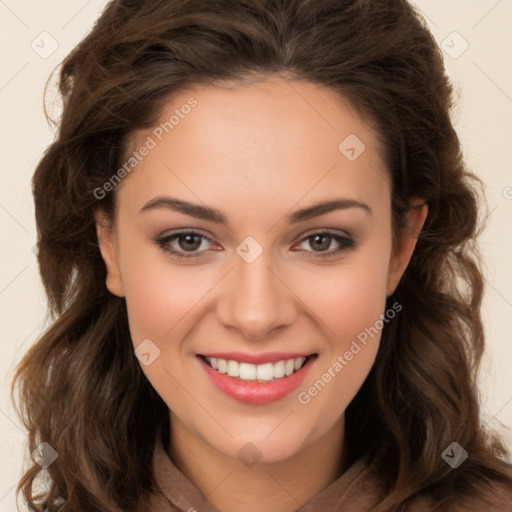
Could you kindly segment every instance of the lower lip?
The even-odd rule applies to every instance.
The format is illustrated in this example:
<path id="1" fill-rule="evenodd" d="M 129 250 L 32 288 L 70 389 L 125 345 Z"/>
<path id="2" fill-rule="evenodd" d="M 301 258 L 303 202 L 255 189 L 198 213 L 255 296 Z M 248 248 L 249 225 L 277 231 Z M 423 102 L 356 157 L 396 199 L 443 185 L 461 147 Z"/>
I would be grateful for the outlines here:
<path id="1" fill-rule="evenodd" d="M 286 396 L 299 387 L 305 378 L 317 356 L 310 356 L 300 370 L 296 371 L 291 375 L 269 382 L 256 382 L 244 381 L 219 372 L 210 367 L 200 356 L 196 356 L 208 376 L 216 387 L 232 398 L 244 403 L 259 404 L 266 404 L 278 401 Z"/>

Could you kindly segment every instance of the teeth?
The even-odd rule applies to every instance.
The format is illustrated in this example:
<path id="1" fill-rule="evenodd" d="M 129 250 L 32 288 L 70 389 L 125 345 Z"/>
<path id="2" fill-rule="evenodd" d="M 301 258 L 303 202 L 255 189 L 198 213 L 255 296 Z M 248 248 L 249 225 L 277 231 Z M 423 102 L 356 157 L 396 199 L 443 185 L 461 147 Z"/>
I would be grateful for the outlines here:
<path id="1" fill-rule="evenodd" d="M 227 363 L 227 374 L 232 377 L 237 377 L 240 375 L 239 364 L 237 361 L 232 360 L 228 360 Z"/>
<path id="2" fill-rule="evenodd" d="M 225 374 L 227 371 L 227 361 L 223 359 L 217 359 L 218 369 L 219 372 Z"/>
<path id="3" fill-rule="evenodd" d="M 274 364 L 274 378 L 281 378 L 285 376 L 285 361 L 280 361 Z"/>
<path id="4" fill-rule="evenodd" d="M 221 358 L 204 357 L 213 369 L 233 377 L 248 381 L 269 381 L 290 375 L 301 368 L 306 360 L 306 357 L 279 361 L 275 363 L 268 363 L 257 365 L 231 360 L 219 359 Z"/>
<path id="5" fill-rule="evenodd" d="M 257 372 L 257 378 L 258 380 L 269 381 L 273 379 L 274 377 L 274 365 L 271 363 L 268 363 L 256 366 Z"/>
<path id="6" fill-rule="evenodd" d="M 239 375 L 242 380 L 255 380 L 257 375 L 257 367 L 254 365 L 246 363 L 240 363 L 239 366 Z"/>

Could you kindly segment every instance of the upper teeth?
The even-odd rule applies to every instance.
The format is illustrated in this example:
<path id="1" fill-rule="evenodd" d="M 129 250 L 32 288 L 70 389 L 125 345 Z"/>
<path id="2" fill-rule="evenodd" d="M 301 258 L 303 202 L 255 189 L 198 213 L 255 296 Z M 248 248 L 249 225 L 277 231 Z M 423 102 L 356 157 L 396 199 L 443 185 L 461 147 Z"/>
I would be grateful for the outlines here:
<path id="1" fill-rule="evenodd" d="M 255 365 L 247 363 L 211 357 L 205 357 L 212 368 L 222 373 L 226 374 L 232 377 L 237 377 L 243 380 L 253 380 L 270 381 L 275 378 L 279 378 L 290 375 L 302 367 L 306 359 L 305 357 L 301 357 L 294 359 L 284 360 L 273 363 L 267 363 L 259 365 Z"/>

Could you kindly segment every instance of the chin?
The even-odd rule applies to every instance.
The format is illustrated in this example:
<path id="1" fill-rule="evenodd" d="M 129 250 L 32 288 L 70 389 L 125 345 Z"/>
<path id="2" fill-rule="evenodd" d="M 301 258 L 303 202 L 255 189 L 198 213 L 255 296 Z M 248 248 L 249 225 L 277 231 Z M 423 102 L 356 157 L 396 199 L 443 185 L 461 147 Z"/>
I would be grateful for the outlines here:
<path id="1" fill-rule="evenodd" d="M 285 426 L 286 420 L 280 426 L 278 422 L 275 430 L 271 429 L 267 430 L 264 434 L 255 435 L 251 435 L 246 432 L 240 432 L 239 435 L 234 434 L 232 438 L 226 439 L 226 443 L 219 444 L 218 439 L 213 440 L 212 446 L 226 456 L 239 459 L 245 465 L 249 467 L 259 461 L 269 463 L 276 463 L 284 461 L 297 454 L 306 448 L 309 443 L 304 434 L 304 430 L 299 428 L 297 433 L 291 422 Z"/>

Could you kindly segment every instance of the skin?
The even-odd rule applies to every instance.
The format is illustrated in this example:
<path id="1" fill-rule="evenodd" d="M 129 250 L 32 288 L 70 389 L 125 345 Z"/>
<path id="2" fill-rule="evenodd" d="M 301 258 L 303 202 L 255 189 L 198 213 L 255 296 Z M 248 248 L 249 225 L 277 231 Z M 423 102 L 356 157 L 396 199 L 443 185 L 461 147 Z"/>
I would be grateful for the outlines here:
<path id="1" fill-rule="evenodd" d="M 96 218 L 99 244 L 108 271 L 106 285 L 111 293 L 126 299 L 133 347 L 150 338 L 161 353 L 149 366 L 140 365 L 153 386 L 170 408 L 171 440 L 167 451 L 178 468 L 223 512 L 248 511 L 294 511 L 330 484 L 348 468 L 344 445 L 345 409 L 359 390 L 375 361 L 381 331 L 306 405 L 297 400 L 298 393 L 308 390 L 365 329 L 374 326 L 386 309 L 386 297 L 395 290 L 409 261 L 427 214 L 427 205 L 412 210 L 396 251 L 392 253 L 391 190 L 374 131 L 343 98 L 314 84 L 277 79 L 230 87 L 197 86 L 175 96 L 162 110 L 160 121 L 166 120 L 193 95 L 199 104 L 144 157 L 116 189 L 118 205 L 113 225 L 99 210 Z M 210 351 L 262 353 L 274 351 L 318 353 L 318 357 L 301 387 L 279 401 L 266 405 L 244 404 L 225 395 L 212 385 L 194 355 Z M 218 209 L 226 215 L 230 228 L 163 208 L 138 212 L 149 200 L 166 195 Z M 187 229 L 206 235 L 207 239 L 198 238 L 195 251 L 205 251 L 204 259 L 179 260 L 157 247 L 152 238 Z M 285 223 L 284 215 L 326 199 L 349 198 L 366 203 L 373 213 L 357 208 L 340 209 L 295 225 Z M 341 247 L 333 238 L 316 243 L 310 236 L 326 229 L 353 238 L 356 246 L 324 259 L 317 256 Z M 337 148 L 349 134 L 355 134 L 367 147 L 355 161 L 349 161 Z M 235 248 L 249 235 L 264 249 L 252 264 L 239 257 Z M 249 442 L 263 455 L 256 465 L 247 468 L 236 453 Z M 139 148 L 154 129 L 132 133 L 127 153 Z M 187 253 L 187 240 L 171 242 L 175 249 Z"/>

